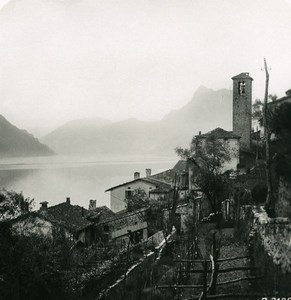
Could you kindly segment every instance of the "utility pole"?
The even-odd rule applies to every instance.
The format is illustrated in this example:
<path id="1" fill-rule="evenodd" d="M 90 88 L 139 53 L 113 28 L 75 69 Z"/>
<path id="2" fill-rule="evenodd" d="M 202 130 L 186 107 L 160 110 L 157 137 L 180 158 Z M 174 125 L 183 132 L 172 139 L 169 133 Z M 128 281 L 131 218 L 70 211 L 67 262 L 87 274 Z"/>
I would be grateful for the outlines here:
<path id="1" fill-rule="evenodd" d="M 271 170 L 270 149 L 270 139 L 271 135 L 269 126 L 269 122 L 268 117 L 269 117 L 267 104 L 268 100 L 269 73 L 267 65 L 266 58 L 264 58 L 264 68 L 266 76 L 265 91 L 264 101 L 263 112 L 263 116 L 264 134 L 266 153 L 265 151 L 266 157 L 266 167 L 267 189 L 267 198 L 265 204 L 265 208 L 270 218 L 275 216 L 275 209 L 273 195 L 273 190 L 271 174 Z"/>

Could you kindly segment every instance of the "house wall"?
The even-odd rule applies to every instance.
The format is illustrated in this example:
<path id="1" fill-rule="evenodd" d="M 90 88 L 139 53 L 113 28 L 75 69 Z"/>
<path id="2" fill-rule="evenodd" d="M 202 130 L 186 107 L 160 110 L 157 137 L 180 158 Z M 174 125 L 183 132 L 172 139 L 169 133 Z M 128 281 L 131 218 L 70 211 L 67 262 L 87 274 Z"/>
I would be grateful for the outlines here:
<path id="1" fill-rule="evenodd" d="M 127 237 L 129 229 L 133 232 L 140 231 L 140 229 L 143 233 L 142 237 L 143 239 L 147 239 L 147 227 L 148 227 L 147 223 L 145 219 L 145 211 L 137 211 L 126 214 L 125 216 L 123 216 L 119 217 L 121 218 L 116 218 L 110 221 L 100 224 L 103 226 L 103 230 L 106 226 L 110 235 L 111 239 L 115 239 L 123 237 Z"/>
<path id="2" fill-rule="evenodd" d="M 115 239 L 124 236 L 128 234 L 128 230 L 132 231 L 133 232 L 140 230 L 147 229 L 147 222 L 143 222 L 133 225 L 129 225 L 125 227 L 115 231 L 113 231 L 111 235 L 112 239 Z M 143 236 L 143 239 L 145 239 L 147 238 L 147 234 L 146 236 Z M 147 231 L 143 232 L 146 233 Z"/>
<path id="3" fill-rule="evenodd" d="M 189 216 L 193 214 L 193 205 L 189 203 L 187 204 L 181 205 L 176 208 L 176 211 L 175 216 L 176 214 L 175 225 L 176 229 L 181 233 L 182 233 L 186 232 L 187 228 L 187 221 L 189 217 Z M 163 211 L 164 222 L 167 223 L 169 219 L 170 213 L 170 211 L 171 210 L 167 209 Z"/>
<path id="4" fill-rule="evenodd" d="M 260 131 L 260 138 L 262 138 L 264 134 L 264 128 L 261 124 L 260 120 L 254 119 L 252 121 L 252 128 L 253 132 L 257 132 Z"/>
<path id="5" fill-rule="evenodd" d="M 230 161 L 226 161 L 223 165 L 223 169 L 224 171 L 231 170 L 237 170 L 237 166 L 239 163 L 239 150 L 240 148 L 238 139 L 226 139 L 228 140 L 223 140 L 223 142 L 228 150 L 230 155 Z"/>
<path id="6" fill-rule="evenodd" d="M 165 198 L 165 194 L 157 193 L 151 193 L 150 195 L 150 199 L 155 200 L 164 199 Z"/>
<path id="7" fill-rule="evenodd" d="M 218 139 L 219 142 L 222 143 L 229 153 L 230 157 L 230 160 L 224 162 L 222 167 L 222 171 L 233 170 L 237 170 L 237 166 L 239 163 L 239 153 L 240 147 L 239 140 L 237 139 Z M 197 167 L 193 166 L 193 164 L 189 164 L 188 168 L 189 176 L 189 190 L 195 189 L 194 188 L 193 183 L 193 179 L 195 176 L 195 172 L 199 172 L 198 171 Z M 199 142 L 199 147 L 203 148 L 206 144 L 206 139 L 201 139 Z"/>
<path id="8" fill-rule="evenodd" d="M 125 184 L 112 190 L 111 191 L 110 203 L 110 207 L 113 212 L 117 212 L 125 209 L 126 208 L 126 204 L 125 191 L 128 190 L 134 191 L 136 189 L 140 188 L 145 191 L 147 195 L 149 195 L 150 190 L 155 189 L 156 185 L 149 183 L 148 183 L 141 180 L 140 181 L 136 181 L 128 184 Z"/>

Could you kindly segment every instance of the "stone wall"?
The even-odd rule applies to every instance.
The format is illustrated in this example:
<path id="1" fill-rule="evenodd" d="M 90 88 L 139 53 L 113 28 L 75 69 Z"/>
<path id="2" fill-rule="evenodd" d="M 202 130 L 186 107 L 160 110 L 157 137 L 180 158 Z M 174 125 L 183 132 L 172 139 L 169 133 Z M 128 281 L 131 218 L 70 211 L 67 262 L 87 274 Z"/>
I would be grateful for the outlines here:
<path id="1" fill-rule="evenodd" d="M 291 273 L 291 225 L 288 218 L 269 218 L 266 213 L 262 208 L 258 208 L 253 211 L 253 224 L 251 236 L 256 234 L 258 240 L 262 245 L 266 253 L 272 260 L 274 264 L 280 266 L 283 273 Z"/>
<path id="2" fill-rule="evenodd" d="M 256 293 L 264 295 L 271 295 L 279 297 L 286 297 L 291 294 L 291 225 L 288 218 L 269 218 L 266 213 L 263 207 L 254 207 L 250 205 L 246 205 L 240 207 L 237 217 L 236 232 L 236 236 L 240 242 L 248 244 L 249 253 L 251 257 L 251 264 L 258 269 L 251 274 L 255 276 L 260 275 L 264 276 L 260 280 L 253 282 L 252 286 Z"/>
<path id="3" fill-rule="evenodd" d="M 276 204 L 276 215 L 282 217 L 287 217 L 291 218 L 291 183 L 281 177 L 279 180 L 278 195 L 278 201 Z"/>

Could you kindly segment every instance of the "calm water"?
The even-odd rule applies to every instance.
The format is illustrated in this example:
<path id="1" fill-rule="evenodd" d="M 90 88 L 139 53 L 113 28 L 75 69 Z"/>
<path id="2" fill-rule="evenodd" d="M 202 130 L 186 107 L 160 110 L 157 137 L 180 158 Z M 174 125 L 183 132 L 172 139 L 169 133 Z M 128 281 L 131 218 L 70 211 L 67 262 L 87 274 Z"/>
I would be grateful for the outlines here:
<path id="1" fill-rule="evenodd" d="M 166 170 L 173 167 L 177 160 L 174 158 L 147 158 L 142 160 L 137 158 L 125 159 L 127 158 L 115 158 L 115 160 L 107 158 L 102 159 L 91 157 L 84 158 L 80 157 L 69 157 L 56 156 L 52 157 L 24 158 L 0 159 L 0 188 L 5 188 L 9 190 L 22 191 L 25 197 L 35 198 L 35 208 L 39 209 L 39 202 L 48 201 L 50 206 L 65 201 L 66 196 L 71 198 L 71 203 L 81 205 L 87 208 L 90 199 L 97 199 L 97 206 L 105 205 L 109 206 L 109 194 L 103 192 L 113 186 L 133 179 L 133 174 L 136 170 L 141 173 L 141 176 L 145 176 L 145 168 L 152 168 L 152 174 Z"/>

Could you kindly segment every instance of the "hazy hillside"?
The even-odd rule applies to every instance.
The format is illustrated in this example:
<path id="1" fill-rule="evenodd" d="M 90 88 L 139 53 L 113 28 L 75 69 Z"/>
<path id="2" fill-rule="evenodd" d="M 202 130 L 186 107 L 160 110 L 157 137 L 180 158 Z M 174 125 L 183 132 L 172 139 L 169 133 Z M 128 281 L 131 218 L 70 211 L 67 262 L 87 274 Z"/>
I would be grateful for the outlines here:
<path id="1" fill-rule="evenodd" d="M 25 130 L 21 130 L 17 128 L 17 127 L 13 125 L 0 114 L 0 155 L 5 157 L 20 156 L 44 156 L 53 155 L 54 153 L 49 147 L 41 143 L 35 138 Z"/>
<path id="2" fill-rule="evenodd" d="M 78 120 L 69 123 L 57 129 L 53 132 L 43 138 L 42 141 L 47 144 L 58 153 L 71 154 L 137 154 L 155 154 L 166 155 L 173 154 L 173 149 L 177 146 L 187 146 L 193 135 L 196 135 L 200 131 L 204 132 L 219 127 L 231 130 L 232 109 L 232 91 L 224 89 L 215 91 L 201 86 L 195 93 L 191 101 L 179 110 L 173 111 L 165 116 L 162 120 L 155 122 L 148 122 L 132 119 L 111 123 L 109 121 L 97 119 L 95 121 Z"/>
<path id="3" fill-rule="evenodd" d="M 73 120 L 69 122 L 58 128 L 40 140 L 47 144 L 58 153 L 83 153 L 88 144 L 92 144 L 92 140 L 100 128 L 110 124 L 110 121 L 102 118 L 90 118 L 86 119 Z"/>

